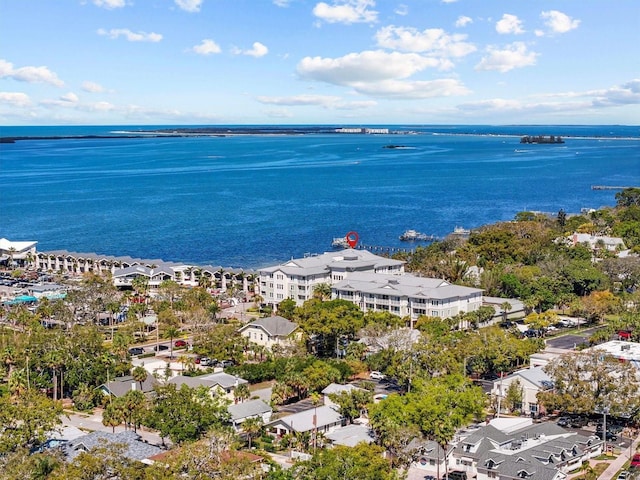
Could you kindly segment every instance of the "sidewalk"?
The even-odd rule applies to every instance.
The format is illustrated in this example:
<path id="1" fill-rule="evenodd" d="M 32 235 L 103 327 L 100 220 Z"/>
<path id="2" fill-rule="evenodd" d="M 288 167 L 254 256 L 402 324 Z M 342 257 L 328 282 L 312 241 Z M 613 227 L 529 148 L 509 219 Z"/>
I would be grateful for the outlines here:
<path id="1" fill-rule="evenodd" d="M 617 458 L 612 461 L 607 469 L 599 476 L 599 480 L 608 480 L 615 479 L 616 475 L 626 462 L 630 460 L 630 451 L 632 456 L 636 451 L 640 442 L 640 435 L 634 439 L 630 448 L 627 448 L 619 454 Z"/>

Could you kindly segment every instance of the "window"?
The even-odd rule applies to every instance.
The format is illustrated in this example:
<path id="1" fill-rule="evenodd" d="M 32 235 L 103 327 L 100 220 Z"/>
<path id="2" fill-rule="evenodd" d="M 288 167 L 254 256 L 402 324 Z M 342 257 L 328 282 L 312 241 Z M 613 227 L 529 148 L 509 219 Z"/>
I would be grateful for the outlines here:
<path id="1" fill-rule="evenodd" d="M 282 284 L 277 284 L 276 287 L 276 289 L 281 290 L 285 289 L 284 288 L 284 285 Z"/>
<path id="2" fill-rule="evenodd" d="M 284 295 L 280 293 L 278 293 L 276 297 L 276 298 L 282 300 L 280 299 L 284 299 Z"/>
<path id="3" fill-rule="evenodd" d="M 283 278 L 285 277 L 281 274 L 277 274 L 276 277 L 276 279 L 281 280 L 285 279 Z"/>

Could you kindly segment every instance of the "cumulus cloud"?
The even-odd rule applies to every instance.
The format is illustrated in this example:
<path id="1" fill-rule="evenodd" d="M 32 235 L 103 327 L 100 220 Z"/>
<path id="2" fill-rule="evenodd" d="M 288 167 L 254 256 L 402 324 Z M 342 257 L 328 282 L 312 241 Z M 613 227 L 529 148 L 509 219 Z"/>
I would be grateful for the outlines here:
<path id="1" fill-rule="evenodd" d="M 550 29 L 552 33 L 565 33 L 578 28 L 581 20 L 576 20 L 561 12 L 556 10 L 551 10 L 541 12 L 541 17 L 544 21 L 545 25 Z"/>
<path id="2" fill-rule="evenodd" d="M 264 45 L 259 42 L 254 42 L 251 50 L 244 50 L 237 48 L 232 49 L 232 53 L 239 55 L 243 55 L 252 56 L 257 58 L 265 56 L 268 52 L 268 48 Z"/>
<path id="3" fill-rule="evenodd" d="M 26 107 L 31 105 L 30 98 L 25 94 L 21 92 L 0 92 L 0 104 L 6 104 L 11 106 L 20 107 Z"/>
<path id="4" fill-rule="evenodd" d="M 79 97 L 74 93 L 73 92 L 69 92 L 69 93 L 62 95 L 60 98 L 61 101 L 71 103 L 76 103 L 79 101 Z"/>
<path id="5" fill-rule="evenodd" d="M 200 11 L 201 6 L 204 0 L 175 0 L 175 4 L 181 9 L 188 12 L 192 13 L 196 13 Z"/>
<path id="6" fill-rule="evenodd" d="M 455 23 L 456 28 L 457 27 L 464 27 L 473 22 L 472 18 L 471 18 L 467 16 L 459 16 Z"/>
<path id="7" fill-rule="evenodd" d="M 162 40 L 163 36 L 160 34 L 155 33 L 137 32 L 133 32 L 128 29 L 113 29 L 107 30 L 103 29 L 99 29 L 97 33 L 102 36 L 106 36 L 112 39 L 118 39 L 119 37 L 123 37 L 127 40 L 133 42 L 158 42 Z"/>
<path id="8" fill-rule="evenodd" d="M 14 80 L 30 83 L 44 83 L 59 87 L 63 86 L 64 82 L 58 78 L 56 74 L 44 66 L 37 67 L 31 66 L 27 66 L 18 68 L 14 68 L 13 64 L 3 59 L 0 59 L 0 78 L 11 78 Z"/>
<path id="9" fill-rule="evenodd" d="M 220 53 L 221 49 L 219 45 L 214 41 L 210 39 L 205 39 L 198 45 L 192 47 L 192 51 L 198 54 L 203 55 L 208 55 Z"/>
<path id="10" fill-rule="evenodd" d="M 426 57 L 413 53 L 405 53 L 395 52 L 389 53 L 381 51 L 366 51 L 358 53 L 352 53 L 339 58 L 304 57 L 297 66 L 297 71 L 300 76 L 307 79 L 316 80 L 337 85 L 351 85 L 362 82 L 374 82 L 398 78 L 406 78 L 429 67 L 436 67 L 440 64 L 438 60 Z"/>
<path id="11" fill-rule="evenodd" d="M 323 2 L 317 3 L 313 9 L 313 14 L 320 19 L 328 23 L 342 23 L 346 24 L 361 23 L 371 23 L 377 21 L 378 12 L 369 8 L 375 7 L 375 0 L 335 0 L 332 5 Z"/>
<path id="12" fill-rule="evenodd" d="M 476 50 L 475 46 L 464 41 L 468 36 L 461 34 L 448 35 L 443 29 L 428 29 L 420 31 L 413 28 L 389 26 L 381 29 L 375 35 L 378 45 L 385 48 L 410 52 L 429 53 L 445 57 L 462 57 Z"/>
<path id="13" fill-rule="evenodd" d="M 62 95 L 56 100 L 44 100 L 40 102 L 40 105 L 48 107 L 74 108 L 78 107 L 82 108 L 82 106 L 79 102 L 79 98 L 74 92 L 69 92 L 69 93 Z"/>
<path id="14" fill-rule="evenodd" d="M 101 85 L 97 83 L 89 81 L 84 81 L 81 86 L 82 90 L 83 90 L 90 93 L 101 93 L 105 92 L 105 88 Z"/>
<path id="15" fill-rule="evenodd" d="M 522 22 L 517 16 L 509 14 L 504 14 L 500 20 L 496 24 L 496 31 L 500 34 L 521 34 L 525 32 L 522 26 Z"/>
<path id="16" fill-rule="evenodd" d="M 632 104 L 640 104 L 640 79 L 634 79 L 621 85 L 612 87 L 608 89 L 586 92 L 588 95 L 593 97 L 593 105 L 599 107 L 618 106 Z"/>
<path id="17" fill-rule="evenodd" d="M 120 8 L 124 7 L 126 3 L 125 0 L 93 0 L 94 5 L 95 5 L 102 8 L 111 9 Z"/>
<path id="18" fill-rule="evenodd" d="M 480 62 L 475 68 L 478 70 L 496 70 L 503 73 L 507 72 L 515 68 L 519 68 L 528 66 L 535 65 L 538 54 L 534 52 L 529 52 L 525 44 L 521 42 L 514 42 L 503 49 L 499 49 L 491 46 L 487 48 L 487 55 L 482 58 Z"/>
<path id="19" fill-rule="evenodd" d="M 405 80 L 412 75 L 430 67 L 437 67 L 441 64 L 439 60 L 412 53 L 373 51 L 366 51 L 359 53 L 354 53 L 338 58 L 305 57 L 298 65 L 297 72 L 302 78 L 319 81 L 335 85 L 347 86 L 362 94 L 381 97 L 390 97 L 399 99 L 426 98 L 438 96 L 461 95 L 470 93 L 458 80 L 444 79 L 432 81 L 411 81 Z"/>

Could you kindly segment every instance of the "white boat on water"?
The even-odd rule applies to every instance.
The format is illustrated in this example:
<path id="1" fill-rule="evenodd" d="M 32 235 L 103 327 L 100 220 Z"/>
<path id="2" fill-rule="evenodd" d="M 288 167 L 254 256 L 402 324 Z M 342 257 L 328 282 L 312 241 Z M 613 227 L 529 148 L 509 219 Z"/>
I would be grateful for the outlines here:
<path id="1" fill-rule="evenodd" d="M 350 246 L 346 237 L 334 237 L 332 243 L 332 247 L 339 248 L 350 248 Z"/>
<path id="2" fill-rule="evenodd" d="M 463 236 L 467 236 L 470 235 L 471 231 L 462 227 L 458 226 L 456 226 L 451 234 Z"/>
<path id="3" fill-rule="evenodd" d="M 406 231 L 398 238 L 402 241 L 425 241 L 432 240 L 433 237 L 423 233 L 417 231 L 412 229 Z"/>

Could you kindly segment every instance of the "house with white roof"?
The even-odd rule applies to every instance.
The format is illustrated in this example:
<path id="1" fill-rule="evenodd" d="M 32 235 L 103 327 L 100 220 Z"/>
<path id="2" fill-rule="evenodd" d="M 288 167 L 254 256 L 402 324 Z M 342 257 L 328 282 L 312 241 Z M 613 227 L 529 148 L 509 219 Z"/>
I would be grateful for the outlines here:
<path id="1" fill-rule="evenodd" d="M 331 252 L 318 255 L 310 255 L 303 258 L 293 259 L 279 265 L 264 268 L 259 271 L 259 284 L 260 294 L 266 303 L 276 307 L 282 301 L 289 298 L 295 301 L 299 307 L 307 300 L 313 298 L 314 288 L 320 284 L 328 284 L 332 285 L 349 277 L 356 272 L 366 272 L 391 275 L 402 275 L 404 271 L 404 262 L 379 256 L 365 250 L 346 249 L 338 252 Z"/>
<path id="2" fill-rule="evenodd" d="M 291 433 L 300 433 L 311 432 L 317 429 L 317 432 L 329 433 L 344 425 L 345 421 L 344 417 L 332 407 L 323 405 L 279 418 L 270 422 L 267 426 L 268 431 L 279 437 Z"/>
<path id="3" fill-rule="evenodd" d="M 341 384 L 331 383 L 320 392 L 324 395 L 324 405 L 331 406 L 337 409 L 339 406 L 331 400 L 330 395 L 335 394 L 340 394 L 344 392 L 349 393 L 356 391 L 365 391 L 365 390 L 354 385 L 350 384 Z"/>
<path id="4" fill-rule="evenodd" d="M 587 233 L 575 233 L 570 237 L 570 241 L 573 246 L 580 244 L 585 245 L 591 250 L 602 249 L 613 252 L 619 252 L 626 249 L 624 242 L 621 238 L 617 237 L 604 236 L 600 235 L 594 235 Z"/>
<path id="5" fill-rule="evenodd" d="M 243 336 L 247 338 L 253 343 L 260 345 L 272 350 L 274 345 L 278 345 L 285 346 L 290 344 L 297 338 L 298 325 L 283 317 L 279 316 L 272 316 L 270 317 L 260 318 L 245 325 L 239 329 L 239 333 Z"/>
<path id="6" fill-rule="evenodd" d="M 333 284 L 332 289 L 332 297 L 347 300 L 359 306 L 364 312 L 371 311 L 386 311 L 401 317 L 409 317 L 411 321 L 411 328 L 418 317 L 422 315 L 445 318 L 453 317 L 459 314 L 478 310 L 483 305 L 483 290 L 475 288 L 451 284 L 444 279 L 424 278 L 408 274 L 402 275 L 380 275 L 368 272 L 353 272 L 348 277 Z M 467 328 L 465 324 L 460 328 Z"/>
<path id="7" fill-rule="evenodd" d="M 507 412 L 505 398 L 511 386 L 518 382 L 521 390 L 521 404 L 515 406 L 515 410 L 520 410 L 523 414 L 536 415 L 541 413 L 537 398 L 539 392 L 553 388 L 553 381 L 544 370 L 544 366 L 536 366 L 516 371 L 507 376 L 494 381 L 491 394 L 500 406 L 501 413 L 513 413 Z"/>

